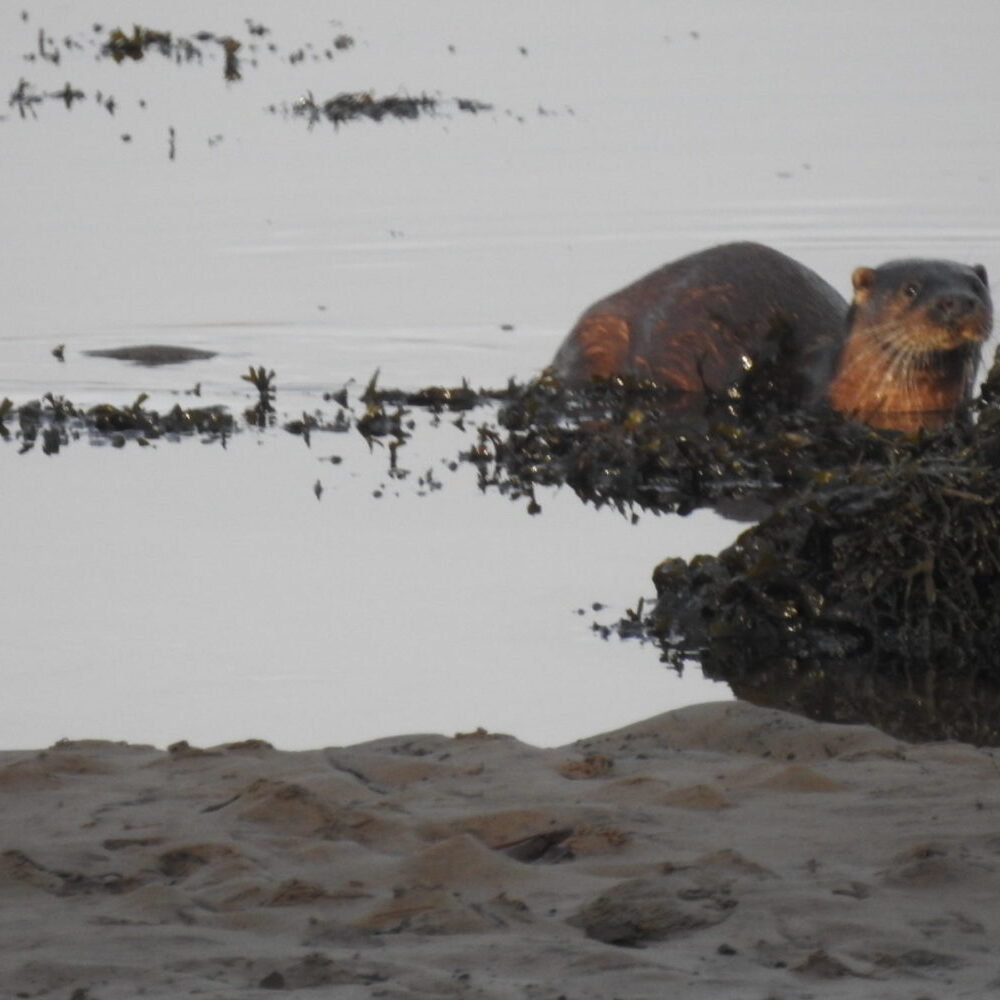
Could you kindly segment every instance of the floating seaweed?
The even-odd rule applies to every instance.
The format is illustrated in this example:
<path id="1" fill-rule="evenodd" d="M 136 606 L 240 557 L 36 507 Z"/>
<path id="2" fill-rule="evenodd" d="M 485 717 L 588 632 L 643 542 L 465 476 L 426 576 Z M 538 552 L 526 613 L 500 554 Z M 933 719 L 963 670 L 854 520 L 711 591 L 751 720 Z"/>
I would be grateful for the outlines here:
<path id="1" fill-rule="evenodd" d="M 207 31 L 201 31 L 194 34 L 192 39 L 182 36 L 173 36 L 169 33 L 134 26 L 132 35 L 128 36 L 118 28 L 112 31 L 104 52 L 119 63 L 126 58 L 141 60 L 148 49 L 153 49 L 179 63 L 203 60 L 203 52 L 197 43 L 216 43 L 221 47 L 223 54 L 223 76 L 228 83 L 242 80 L 240 59 L 238 55 L 243 43 L 229 35 L 220 35 Z"/>
<path id="2" fill-rule="evenodd" d="M 187 407 L 177 404 L 164 414 L 147 408 L 148 396 L 141 393 L 130 406 L 102 402 L 83 410 L 64 397 L 48 393 L 41 398 L 16 405 L 9 399 L 0 400 L 0 440 L 19 439 L 22 452 L 30 451 L 42 436 L 50 446 L 46 453 L 57 453 L 51 428 L 56 428 L 61 446 L 85 433 L 94 443 L 109 441 L 119 447 L 134 439 L 141 444 L 164 437 L 176 439 L 201 433 L 206 441 L 225 441 L 242 428 L 224 406 Z M 505 393 L 475 391 L 465 382 L 456 387 L 433 386 L 415 391 L 379 388 L 377 370 L 359 397 L 364 409 L 355 414 L 346 387 L 323 394 L 323 401 L 337 404 L 332 414 L 319 409 L 282 421 L 283 430 L 311 444 L 314 433 L 344 433 L 355 429 L 373 449 L 376 444 L 387 448 L 390 475 L 401 479 L 407 472 L 397 466 L 398 450 L 414 432 L 415 422 L 408 417 L 410 407 L 420 407 L 435 415 L 447 410 L 464 413 L 478 405 L 486 405 Z M 213 357 L 214 352 L 168 345 L 143 345 L 82 352 L 89 355 L 148 365 L 160 365 Z M 262 366 L 251 366 L 241 378 L 257 390 L 257 403 L 243 412 L 245 424 L 260 431 L 277 423 L 275 371 Z M 183 394 L 201 396 L 201 382 Z M 13 435 L 5 421 L 17 419 L 18 429 Z M 50 353 L 63 360 L 61 344 Z"/>
<path id="3" fill-rule="evenodd" d="M 244 412 L 244 416 L 248 423 L 261 428 L 271 425 L 274 421 L 275 408 L 273 404 L 276 395 L 275 378 L 274 370 L 267 371 L 262 364 L 257 368 L 250 366 L 248 373 L 240 377 L 254 385 L 258 392 L 258 403 Z"/>
<path id="4" fill-rule="evenodd" d="M 232 37 L 227 36 L 217 39 L 223 48 L 224 56 L 224 76 L 227 81 L 232 82 L 241 80 L 240 61 L 237 54 L 241 47 L 241 43 Z"/>
<path id="5" fill-rule="evenodd" d="M 15 410 L 13 401 L 6 397 L 0 403 L 0 437 L 5 441 L 9 439 L 10 433 L 5 424 L 6 418 Z"/>
<path id="6" fill-rule="evenodd" d="M 507 390 L 473 390 L 465 379 L 459 387 L 430 386 L 415 390 L 377 389 L 372 382 L 362 398 L 366 401 L 388 403 L 424 408 L 434 413 L 468 411 L 484 404 L 491 399 L 506 398 Z"/>
<path id="7" fill-rule="evenodd" d="M 119 28 L 113 29 L 103 51 L 119 64 L 126 59 L 138 61 L 143 59 L 147 50 L 154 47 L 160 54 L 168 57 L 175 53 L 175 44 L 171 33 L 154 30 L 134 25 L 132 34 L 128 35 Z"/>
<path id="8" fill-rule="evenodd" d="M 415 96 L 403 94 L 397 94 L 378 97 L 371 91 L 358 92 L 344 92 L 324 101 L 317 101 L 311 92 L 294 103 L 291 109 L 294 115 L 307 118 L 311 125 L 325 119 L 337 127 L 348 122 L 364 118 L 378 123 L 387 117 L 403 120 L 414 120 L 422 115 L 434 113 L 441 106 L 441 101 L 424 93 Z M 492 105 L 479 101 L 464 99 L 455 99 L 454 104 L 460 111 L 475 113 L 492 109 Z"/>
<path id="9" fill-rule="evenodd" d="M 391 437 L 395 439 L 397 449 L 409 436 L 409 432 L 404 426 L 403 420 L 407 413 L 406 409 L 400 405 L 393 411 L 387 410 L 380 400 L 369 404 L 362 415 L 356 419 L 355 424 L 357 429 L 372 450 L 375 443 L 381 443 L 379 439 Z"/>
<path id="10" fill-rule="evenodd" d="M 415 119 L 422 113 L 428 113 L 436 107 L 437 101 L 425 94 L 414 96 L 396 94 L 378 98 L 370 91 L 341 93 L 317 105 L 311 95 L 293 105 L 294 113 L 307 116 L 313 122 L 321 115 L 337 127 L 349 121 L 364 118 L 377 122 L 389 117 L 400 119 Z"/>
<path id="11" fill-rule="evenodd" d="M 473 99 L 459 98 L 455 98 L 455 104 L 460 111 L 476 114 L 480 112 L 493 111 L 493 105 L 488 103 Z"/>
<path id="12" fill-rule="evenodd" d="M 68 81 L 61 90 L 46 95 L 51 98 L 61 100 L 65 105 L 67 110 L 71 110 L 74 102 L 85 99 L 85 92 L 73 87 Z"/>
<path id="13" fill-rule="evenodd" d="M 23 119 L 30 114 L 33 118 L 37 117 L 36 106 L 44 100 L 45 96 L 34 91 L 30 82 L 22 77 L 19 81 L 17 87 L 12 91 L 7 104 L 18 109 L 19 116 Z"/>
<path id="14" fill-rule="evenodd" d="M 58 65 L 61 61 L 61 53 L 54 38 L 47 36 L 43 28 L 39 28 L 37 39 L 37 55 L 39 59 Z"/>
<path id="15" fill-rule="evenodd" d="M 232 416 L 221 405 L 186 409 L 178 404 L 164 414 L 146 408 L 147 394 L 140 394 L 129 407 L 104 402 L 83 410 L 64 397 L 48 393 L 38 400 L 31 400 L 16 408 L 8 398 L 0 402 L 0 438 L 9 442 L 11 434 L 4 421 L 15 414 L 19 423 L 15 437 L 21 442 L 20 453 L 30 452 L 41 437 L 43 452 L 48 455 L 57 454 L 62 447 L 86 433 L 94 442 L 110 442 L 119 448 L 131 439 L 142 445 L 163 437 L 177 438 L 203 433 L 208 441 L 220 441 L 223 445 L 236 428 Z"/>
<path id="16" fill-rule="evenodd" d="M 60 63 L 63 59 L 96 47 L 98 57 L 111 59 L 117 63 L 141 62 L 154 52 L 178 65 L 211 61 L 220 49 L 223 78 L 230 83 L 243 80 L 245 66 L 257 67 L 261 52 L 279 54 L 279 46 L 273 41 L 261 42 L 270 29 L 248 18 L 244 20 L 246 41 L 234 34 L 201 30 L 186 36 L 134 23 L 131 28 L 94 26 L 94 32 L 105 37 L 84 42 L 67 36 L 60 42 L 39 29 L 35 50 L 25 54 L 26 61 Z M 269 111 L 307 118 L 311 125 L 324 119 L 337 126 L 361 119 L 380 122 L 386 119 L 413 120 L 426 115 L 457 112 L 477 114 L 494 110 L 492 103 L 462 96 L 448 99 L 422 92 L 415 94 L 403 92 L 378 96 L 372 91 L 345 91 L 319 101 L 310 92 L 290 105 L 271 104 Z M 9 103 L 23 117 L 36 117 L 36 107 L 44 101 L 59 100 L 69 109 L 89 96 L 68 82 L 59 91 L 40 93 L 24 78 L 11 93 Z M 355 37 L 340 32 L 323 49 L 308 41 L 283 57 L 291 65 L 337 58 L 355 47 Z M 119 103 L 115 98 L 97 92 L 94 104 L 114 115 Z M 171 130 L 167 153 L 171 160 L 176 157 L 176 134 Z M 209 146 L 215 146 L 221 137 L 216 134 L 209 139 Z M 123 142 L 133 141 L 131 132 L 121 136 Z M 140 107 L 147 107 L 146 100 L 140 99 Z"/>

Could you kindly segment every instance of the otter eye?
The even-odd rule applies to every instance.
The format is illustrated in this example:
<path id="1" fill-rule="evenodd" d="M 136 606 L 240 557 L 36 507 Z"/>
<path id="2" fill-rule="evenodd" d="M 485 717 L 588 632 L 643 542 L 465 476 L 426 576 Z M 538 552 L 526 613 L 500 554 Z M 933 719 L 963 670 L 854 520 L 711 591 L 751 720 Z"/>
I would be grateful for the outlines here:
<path id="1" fill-rule="evenodd" d="M 906 297 L 910 299 L 915 299 L 919 293 L 920 289 L 920 284 L 913 282 L 911 282 L 904 287 L 903 292 Z"/>

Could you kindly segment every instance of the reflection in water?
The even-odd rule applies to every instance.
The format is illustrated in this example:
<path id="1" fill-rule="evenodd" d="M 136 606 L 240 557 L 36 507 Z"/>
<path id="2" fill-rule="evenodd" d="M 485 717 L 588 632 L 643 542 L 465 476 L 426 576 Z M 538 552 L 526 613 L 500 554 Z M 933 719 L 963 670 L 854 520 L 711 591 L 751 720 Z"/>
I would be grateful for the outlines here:
<path id="1" fill-rule="evenodd" d="M 277 427 L 234 434 L 225 444 L 171 443 L 91 447 L 81 441 L 47 459 L 39 446 L 20 456 L 17 439 L 0 446 L 5 516 L 11 528 L 4 544 L 5 695 L 0 724 L 9 746 L 44 746 L 62 738 L 97 736 L 166 745 L 182 738 L 202 746 L 256 735 L 288 749 L 354 743 L 394 733 L 471 731 L 478 727 L 553 746 L 685 704 L 728 697 L 727 688 L 689 673 L 680 681 L 658 665 L 652 649 L 596 639 L 580 610 L 598 600 L 614 610 L 647 588 L 652 554 L 662 548 L 688 556 L 730 543 L 737 532 L 710 517 L 628 519 L 583 507 L 568 490 L 539 492 L 543 516 L 528 517 L 524 503 L 477 492 L 475 470 L 454 458 L 475 440 L 474 423 L 412 411 L 417 426 L 389 470 L 391 437 L 367 441 L 359 432 L 291 434 Z M 278 402 L 288 404 L 278 372 Z"/>
<path id="2" fill-rule="evenodd" d="M 711 677 L 727 681 L 737 697 L 759 705 L 793 711 L 817 720 L 847 723 L 867 723 L 900 738 L 917 742 L 949 739 L 990 746 L 1000 745 L 1000 688 L 994 671 L 987 668 L 962 675 L 939 669 L 929 662 L 877 669 L 857 660 L 845 659 L 829 670 L 822 667 L 803 668 L 793 660 L 787 659 L 737 677 L 738 671 L 707 669 Z"/>

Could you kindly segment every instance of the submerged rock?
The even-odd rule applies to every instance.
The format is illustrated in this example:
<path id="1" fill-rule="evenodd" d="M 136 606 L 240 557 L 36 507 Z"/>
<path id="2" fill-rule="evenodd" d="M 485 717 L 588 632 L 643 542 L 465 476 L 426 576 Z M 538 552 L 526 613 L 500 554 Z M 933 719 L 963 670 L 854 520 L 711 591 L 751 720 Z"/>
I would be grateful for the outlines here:
<path id="1" fill-rule="evenodd" d="M 133 362 L 140 365 L 155 366 L 181 363 L 194 360 L 205 360 L 217 356 L 217 352 L 197 348 L 172 345 L 155 345 L 145 345 L 125 346 L 117 348 L 88 350 L 83 352 L 87 356 L 113 359 Z"/>

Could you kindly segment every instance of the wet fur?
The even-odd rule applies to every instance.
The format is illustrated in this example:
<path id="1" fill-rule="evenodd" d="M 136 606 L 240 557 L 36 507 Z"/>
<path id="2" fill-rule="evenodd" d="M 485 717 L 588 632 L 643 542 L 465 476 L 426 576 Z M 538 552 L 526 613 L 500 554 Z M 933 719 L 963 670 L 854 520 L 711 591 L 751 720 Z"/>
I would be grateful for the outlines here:
<path id="1" fill-rule="evenodd" d="M 912 430 L 938 425 L 952 418 L 969 400 L 980 358 L 981 344 L 990 331 L 992 315 L 984 268 L 973 269 L 946 262 L 894 262 L 877 269 L 859 268 L 854 274 L 855 298 L 848 315 L 848 338 L 829 392 L 830 404 L 840 412 L 878 427 Z M 961 301 L 962 315 L 954 318 L 936 314 L 944 301 Z M 921 287 L 916 302 L 908 301 L 904 291 L 908 285 Z"/>
<path id="2" fill-rule="evenodd" d="M 776 324 L 788 326 L 790 350 L 781 362 L 787 367 L 791 401 L 809 407 L 826 399 L 834 409 L 875 426 L 910 431 L 951 420 L 970 398 L 983 341 L 989 332 L 993 318 L 985 269 L 943 261 L 919 260 L 893 261 L 876 269 L 858 268 L 853 274 L 854 298 L 850 308 L 834 289 L 803 265 L 769 248 L 749 242 L 717 246 L 668 264 L 589 307 L 562 344 L 551 368 L 563 380 L 575 385 L 594 377 L 623 376 L 654 381 L 678 392 L 677 408 L 692 407 L 691 400 L 726 391 L 772 347 Z M 960 302 L 963 316 L 946 316 L 945 302 Z M 920 287 L 908 297 L 907 286 Z"/>
<path id="3" fill-rule="evenodd" d="M 678 408 L 690 407 L 707 394 L 721 395 L 744 377 L 748 369 L 774 347 L 776 329 L 788 334 L 782 340 L 795 378 L 790 380 L 791 395 L 802 405 L 813 405 L 823 398 L 844 339 L 847 302 L 812 270 L 773 249 L 753 243 L 738 243 L 719 246 L 673 261 L 586 309 L 553 359 L 552 371 L 568 384 L 582 384 L 592 378 L 621 376 L 651 381 L 676 391 Z"/>

